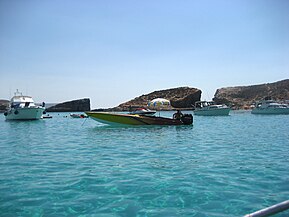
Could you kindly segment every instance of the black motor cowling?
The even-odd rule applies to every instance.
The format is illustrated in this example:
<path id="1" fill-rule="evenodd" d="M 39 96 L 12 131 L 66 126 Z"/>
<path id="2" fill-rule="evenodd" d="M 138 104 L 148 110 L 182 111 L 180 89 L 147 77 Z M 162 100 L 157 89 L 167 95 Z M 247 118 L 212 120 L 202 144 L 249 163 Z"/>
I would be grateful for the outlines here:
<path id="1" fill-rule="evenodd" d="M 189 125 L 193 123 L 193 118 L 192 114 L 185 114 L 181 117 L 181 121 L 184 123 L 182 124 Z"/>

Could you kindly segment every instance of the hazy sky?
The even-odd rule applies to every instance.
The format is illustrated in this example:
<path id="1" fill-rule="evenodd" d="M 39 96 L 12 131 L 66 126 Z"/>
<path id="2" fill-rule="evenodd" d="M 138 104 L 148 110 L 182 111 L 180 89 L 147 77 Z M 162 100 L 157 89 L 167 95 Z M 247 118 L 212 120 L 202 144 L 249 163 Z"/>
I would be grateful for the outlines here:
<path id="1" fill-rule="evenodd" d="M 267 83 L 289 78 L 289 0 L 127 0 L 0 0 L 0 99 L 9 99 L 17 89 L 33 97 L 36 102 L 60 102 L 87 97 L 91 99 L 92 108 L 112 107 L 136 97 L 157 90 L 186 86 L 199 88 L 203 91 L 202 98 L 207 100 L 212 98 L 217 88 L 223 87 Z"/>

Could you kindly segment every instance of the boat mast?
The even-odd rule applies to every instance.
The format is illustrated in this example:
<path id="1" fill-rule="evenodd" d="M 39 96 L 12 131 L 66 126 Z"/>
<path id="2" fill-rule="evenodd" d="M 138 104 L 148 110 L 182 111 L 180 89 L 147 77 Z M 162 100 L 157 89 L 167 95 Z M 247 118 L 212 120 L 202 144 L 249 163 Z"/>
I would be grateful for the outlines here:
<path id="1" fill-rule="evenodd" d="M 19 92 L 19 90 L 17 88 L 16 91 L 14 94 L 15 96 L 19 95 L 22 96 L 22 92 Z"/>

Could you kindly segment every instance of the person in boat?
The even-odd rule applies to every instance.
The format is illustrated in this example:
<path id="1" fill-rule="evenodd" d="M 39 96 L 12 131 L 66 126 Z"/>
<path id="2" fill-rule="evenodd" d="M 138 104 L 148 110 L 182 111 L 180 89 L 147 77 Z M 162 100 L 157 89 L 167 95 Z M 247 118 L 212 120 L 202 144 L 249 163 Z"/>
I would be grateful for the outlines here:
<path id="1" fill-rule="evenodd" d="M 177 110 L 177 112 L 173 114 L 173 118 L 179 120 L 183 117 L 183 115 L 180 110 Z"/>

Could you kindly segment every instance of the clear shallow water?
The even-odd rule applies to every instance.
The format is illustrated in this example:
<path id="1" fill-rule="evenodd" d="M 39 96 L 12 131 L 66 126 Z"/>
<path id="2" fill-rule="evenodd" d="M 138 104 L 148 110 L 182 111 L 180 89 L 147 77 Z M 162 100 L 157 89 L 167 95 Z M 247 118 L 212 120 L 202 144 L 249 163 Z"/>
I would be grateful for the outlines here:
<path id="1" fill-rule="evenodd" d="M 223 217 L 240 216 L 289 199 L 289 115 L 278 115 L 268 116 L 252 115 L 247 112 L 234 112 L 228 117 L 202 117 L 194 116 L 194 126 L 169 126 L 111 127 L 99 124 L 92 120 L 65 118 L 66 113 L 50 113 L 54 118 L 36 121 L 20 122 L 7 122 L 0 114 L 0 216 L 137 216 L 141 217 L 168 216 L 218 216 Z M 275 216 L 289 216 L 288 211 Z M 168 117 L 173 113 L 162 113 Z"/>

